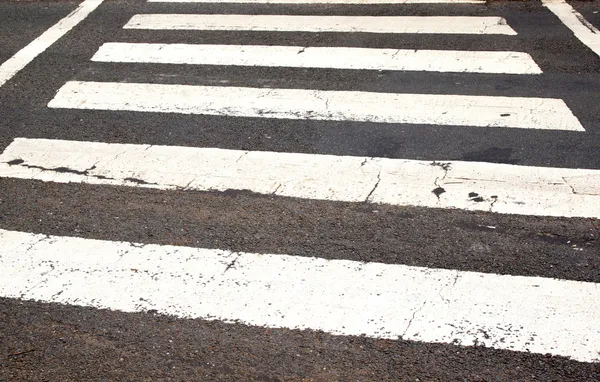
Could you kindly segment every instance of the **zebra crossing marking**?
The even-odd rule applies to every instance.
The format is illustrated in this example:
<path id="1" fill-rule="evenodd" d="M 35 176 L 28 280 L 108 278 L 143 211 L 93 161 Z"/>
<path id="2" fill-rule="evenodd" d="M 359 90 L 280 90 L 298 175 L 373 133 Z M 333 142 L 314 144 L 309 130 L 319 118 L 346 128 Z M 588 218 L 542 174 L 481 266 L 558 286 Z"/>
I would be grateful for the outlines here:
<path id="1" fill-rule="evenodd" d="M 561 99 L 429 94 L 407 94 L 348 91 L 261 88 L 130 83 L 70 81 L 65 84 L 47 106 L 53 108 L 60 108 L 172 113 L 268 118 L 374 122 L 383 123 L 427 124 L 449 126 L 467 126 L 485 128 L 513 128 L 574 131 L 586 131 Z"/>
<path id="2" fill-rule="evenodd" d="M 546 278 L 503 275 L 378 263 L 271 254 L 260 254 L 196 248 L 137 244 L 35 234 L 0 230 L 0 267 L 11 270 L 12 277 L 0 277 L 0 296 L 132 312 L 155 310 L 162 314 L 248 324 L 263 327 L 319 330 L 333 334 L 479 346 L 534 353 L 559 355 L 586 362 L 600 361 L 600 298 L 600 284 Z"/>
<path id="3" fill-rule="evenodd" d="M 0 176 L 66 183 L 70 182 L 143 187 L 162 189 L 180 189 L 206 191 L 247 190 L 261 194 L 334 201 L 379 203 L 392 205 L 458 209 L 527 215 L 600 218 L 600 170 L 568 169 L 457 161 L 444 162 L 289 153 L 230 150 L 225 149 L 143 145 L 19 138 L 14 140 L 0 156 Z"/>
<path id="4" fill-rule="evenodd" d="M 128 29 L 179 30 L 262 31 L 297 32 L 355 32 L 378 33 L 420 33 L 443 34 L 487 34 L 514 35 L 518 34 L 506 23 L 504 18 L 489 16 L 320 16 L 296 15 L 278 15 L 192 14 L 139 14 L 133 16 L 123 28 Z"/>
<path id="5" fill-rule="evenodd" d="M 458 72 L 520 74 L 538 74 L 543 73 L 529 54 L 518 52 L 494 51 L 421 50 L 332 47 L 267 46 L 245 45 L 206 45 L 184 44 L 122 43 L 113 42 L 103 44 L 92 58 L 92 61 L 105 62 L 150 63 L 200 65 L 224 65 L 279 67 L 320 68 L 415 71 Z"/>
<path id="6" fill-rule="evenodd" d="M 11 269 L 11 278 L 0 278 L 0 296 L 135 312 L 155 309 L 164 314 L 278 328 L 321 330 L 333 334 L 468 345 L 483 345 L 499 349 L 558 355 L 586 362 L 600 362 L 600 331 L 596 324 L 600 319 L 599 284 L 537 277 L 513 276 L 375 263 L 168 246 L 148 245 L 21 233 L 0 229 L 0 269 Z M 600 171 L 533 167 L 457 161 L 448 162 L 280 153 L 31 139 L 16 139 L 0 157 L 0 176 L 58 182 L 80 182 L 170 189 L 205 190 L 247 189 L 259 193 L 303 198 L 448 208 L 532 215 L 600 218 Z M 48 106 L 59 108 L 148 111 L 283 118 L 298 118 L 572 130 L 585 130 L 562 100 L 537 98 L 375 93 L 305 90 L 79 82 L 68 82 Z M 182 45 L 106 43 L 92 60 L 114 62 L 159 62 L 191 64 L 231 65 L 238 58 L 238 65 L 318 67 L 373 69 L 455 71 L 525 74 L 542 73 L 528 54 L 515 52 L 419 51 L 347 48 L 203 46 L 199 52 L 177 54 L 169 50 Z M 227 15 L 209 16 L 218 23 L 187 15 L 163 24 L 148 15 L 136 15 L 125 28 L 223 30 L 326 31 L 385 33 L 440 33 L 517 34 L 500 18 L 433 17 L 423 18 L 351 18 L 359 23 L 349 26 L 334 25 L 343 16 L 253 16 L 246 25 Z M 402 64 L 358 62 L 342 55 L 360 52 L 371 55 L 375 51 L 403 57 Z M 238 49 L 255 49 L 253 58 L 217 56 Z M 399 0 L 405 3 L 433 2 L 480 3 L 476 0 Z M 329 66 L 318 66 L 321 52 L 326 52 Z M 287 52 L 305 54 L 292 63 Z M 396 110 L 401 105 L 401 114 L 381 113 L 383 109 Z M 155 51 L 133 51 L 151 45 Z M 443 61 L 455 53 L 457 62 Z M 302 3 L 295 0 L 280 0 L 276 3 Z M 333 3 L 337 0 L 316 0 L 322 3 Z"/>

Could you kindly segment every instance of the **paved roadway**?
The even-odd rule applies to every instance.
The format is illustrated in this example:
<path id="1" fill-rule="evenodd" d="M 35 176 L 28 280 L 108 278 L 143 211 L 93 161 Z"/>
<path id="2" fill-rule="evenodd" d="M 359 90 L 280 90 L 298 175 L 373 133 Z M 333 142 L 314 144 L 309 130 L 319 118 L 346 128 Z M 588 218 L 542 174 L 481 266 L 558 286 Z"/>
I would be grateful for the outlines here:
<path id="1" fill-rule="evenodd" d="M 105 1 L 78 25 L 0 87 L 0 295 L 0 380 L 138 380 L 147 378 L 181 380 L 437 380 L 600 380 L 600 287 L 600 102 L 600 57 L 579 41 L 557 17 L 536 1 L 483 4 L 231 4 L 128 1 Z M 228 14 L 342 16 L 415 16 L 418 24 L 427 16 L 499 17 L 506 20 L 467 34 L 468 21 L 419 25 L 407 33 L 296 31 L 289 19 L 272 31 L 231 30 L 171 30 L 123 28 L 134 16 L 146 14 Z M 242 56 L 170 52 L 162 60 L 194 60 L 193 64 L 156 63 L 166 45 L 133 64 L 135 45 L 94 57 L 104 43 L 133 43 L 296 46 L 295 56 L 312 54 L 310 47 L 378 48 L 413 59 L 414 69 L 365 69 L 356 50 L 351 60 L 317 57 L 312 63 L 274 54 L 246 54 L 247 66 L 226 64 Z M 4 61 L 78 6 L 72 2 L 0 2 L 0 61 Z M 501 61 L 447 71 L 457 57 L 435 59 L 410 55 L 421 50 L 522 52 L 523 66 Z M 597 3 L 573 2 L 572 6 L 598 28 Z M 405 97 L 390 106 L 373 94 L 447 95 L 440 98 Z M 224 93 L 231 87 L 251 88 L 251 95 Z M 301 94 L 262 89 L 309 89 Z M 344 98 L 334 91 L 364 92 Z M 107 91 L 91 82 L 114 84 Z M 382 29 L 383 22 L 359 24 Z M 151 85 L 143 88 L 123 87 L 140 83 Z M 379 65 L 391 65 L 382 53 Z M 343 107 L 359 97 L 366 101 Z M 209 66 L 208 59 L 226 61 Z M 351 62 L 358 68 L 338 68 Z"/>
<path id="2" fill-rule="evenodd" d="M 77 7 L 78 2 L 63 2 L 4 2 L 0 3 L 0 34 L 2 41 L 2 45 L 0 49 L 0 62 L 4 62 L 12 56 Z"/>
<path id="3" fill-rule="evenodd" d="M 598 6 L 595 2 L 579 1 L 569 3 L 585 18 L 586 22 L 587 21 L 598 29 L 600 26 L 600 9 L 599 11 Z"/>

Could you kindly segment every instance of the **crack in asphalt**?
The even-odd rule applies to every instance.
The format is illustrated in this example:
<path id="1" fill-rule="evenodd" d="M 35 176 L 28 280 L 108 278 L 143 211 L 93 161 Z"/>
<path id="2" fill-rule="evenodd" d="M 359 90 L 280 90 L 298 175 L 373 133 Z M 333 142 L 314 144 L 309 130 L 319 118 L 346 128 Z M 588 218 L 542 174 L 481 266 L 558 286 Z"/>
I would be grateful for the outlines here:
<path id="1" fill-rule="evenodd" d="M 238 260 L 241 256 L 241 254 L 239 253 L 237 253 L 235 258 L 228 264 L 226 268 L 223 272 L 224 275 L 227 271 L 228 271 L 233 268 L 235 269 L 235 265 Z"/>
<path id="2" fill-rule="evenodd" d="M 443 297 L 442 292 L 447 288 L 453 288 L 456 284 L 460 276 L 460 274 L 458 270 L 456 272 L 455 270 L 455 275 L 451 283 L 449 283 L 445 285 L 439 290 L 438 294 L 439 296 L 444 302 L 449 303 L 451 302 L 447 299 Z"/>
<path id="3" fill-rule="evenodd" d="M 27 247 L 25 251 L 26 253 L 30 251 L 34 247 L 38 244 L 46 240 L 50 239 L 50 236 L 48 235 L 44 235 L 43 237 L 31 244 Z"/>
<path id="4" fill-rule="evenodd" d="M 190 185 L 197 179 L 195 178 L 194 178 L 188 182 L 185 186 L 169 185 L 169 186 L 173 187 L 177 190 L 188 190 L 190 189 Z"/>
<path id="5" fill-rule="evenodd" d="M 565 183 L 568 187 L 569 186 L 573 194 L 578 195 L 579 195 L 576 191 L 574 187 L 567 181 L 566 177 L 562 177 L 562 179 Z"/>
<path id="6" fill-rule="evenodd" d="M 421 306 L 413 311 L 412 316 L 407 325 L 407 326 L 400 337 L 402 339 L 404 339 L 405 336 L 412 324 L 416 316 L 416 314 L 420 312 L 424 307 L 428 301 L 426 299 Z"/>
<path id="7" fill-rule="evenodd" d="M 330 101 L 328 97 L 322 97 L 321 94 L 320 95 L 318 91 L 314 91 L 316 92 L 313 92 L 313 96 L 317 99 L 323 101 L 325 104 L 325 111 L 329 111 L 329 101 Z"/>
<path id="8" fill-rule="evenodd" d="M 391 55 L 391 57 L 393 60 L 402 49 L 399 49 Z M 415 54 L 417 50 L 415 48 Z"/>
<path id="9" fill-rule="evenodd" d="M 445 303 L 450 303 L 450 301 L 442 296 L 442 292 L 447 288 L 452 288 L 456 286 L 457 282 L 460 277 L 460 273 L 457 269 L 453 278 L 446 284 L 439 289 L 438 294 L 442 301 L 447 302 Z M 410 319 L 405 329 L 399 339 L 404 339 L 408 331 L 412 325 L 415 319 L 417 314 L 422 310 L 429 301 L 426 299 L 421 306 L 414 310 Z"/>
<path id="10" fill-rule="evenodd" d="M 20 298 L 22 299 L 29 293 L 40 285 L 48 281 L 47 275 L 55 271 L 55 266 L 50 261 L 48 264 L 51 269 L 48 271 L 41 274 L 44 278 L 26 290 L 20 293 Z M 45 235 L 35 242 L 31 244 L 26 248 L 25 253 L 26 253 L 33 249 L 34 247 L 42 242 L 50 239 L 50 235 Z"/>
<path id="11" fill-rule="evenodd" d="M 271 194 L 271 195 L 275 195 L 279 189 L 282 185 L 282 183 L 279 183 L 275 189 Z"/>
<path id="12" fill-rule="evenodd" d="M 245 151 L 245 153 L 244 151 L 236 161 L 237 164 L 243 157 L 245 157 L 249 152 L 249 151 Z"/>
<path id="13" fill-rule="evenodd" d="M 257 97 L 258 98 L 264 98 L 270 96 L 273 92 L 277 90 L 278 89 L 271 88 L 265 93 Z M 226 108 L 224 113 L 221 115 L 229 115 L 229 112 L 227 108 Z"/>
<path id="14" fill-rule="evenodd" d="M 381 171 L 380 169 L 377 175 L 377 181 L 374 186 L 369 193 L 365 199 L 365 202 L 370 202 L 370 199 L 378 186 L 380 184 L 381 178 Z"/>

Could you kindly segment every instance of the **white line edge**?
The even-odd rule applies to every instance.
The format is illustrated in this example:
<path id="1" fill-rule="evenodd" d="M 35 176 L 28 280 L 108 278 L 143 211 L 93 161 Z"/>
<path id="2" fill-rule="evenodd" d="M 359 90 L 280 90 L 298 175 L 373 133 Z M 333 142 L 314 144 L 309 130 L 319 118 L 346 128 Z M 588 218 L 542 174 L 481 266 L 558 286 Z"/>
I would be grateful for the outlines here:
<path id="1" fill-rule="evenodd" d="M 568 27 L 580 41 L 591 49 L 596 55 L 600 56 L 600 31 L 590 23 L 578 12 L 564 0 L 542 0 L 543 5 L 553 13 L 562 21 L 564 25 Z"/>
<path id="2" fill-rule="evenodd" d="M 82 21 L 105 0 L 85 0 L 73 11 L 53 26 L 48 29 L 41 35 L 19 51 L 0 66 L 0 87 L 2 86 L 38 56 L 62 37 Z"/>

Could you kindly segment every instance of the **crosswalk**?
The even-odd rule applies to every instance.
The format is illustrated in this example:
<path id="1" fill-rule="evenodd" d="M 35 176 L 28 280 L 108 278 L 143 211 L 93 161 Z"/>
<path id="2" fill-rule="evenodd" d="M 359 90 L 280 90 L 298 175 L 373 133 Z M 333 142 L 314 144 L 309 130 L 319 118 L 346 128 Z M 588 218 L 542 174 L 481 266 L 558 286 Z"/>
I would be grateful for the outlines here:
<path id="1" fill-rule="evenodd" d="M 136 111 L 266 118 L 353 121 L 389 123 L 423 124 L 483 127 L 499 127 L 580 131 L 584 129 L 562 100 L 541 98 L 381 93 L 371 92 L 233 87 L 98 82 L 81 82 L 71 81 L 63 86 L 48 106 L 54 108 Z"/>
<path id="2" fill-rule="evenodd" d="M 434 162 L 394 159 L 232 150 L 212 148 L 195 148 L 32 139 L 16 139 L 0 157 L 0 175 L 9 177 L 67 183 L 74 182 L 131 186 L 161 189 L 178 189 L 208 191 L 247 190 L 260 194 L 322 200 L 379 203 L 391 205 L 448 208 L 527 215 L 579 217 L 597 218 L 600 214 L 598 199 L 600 192 L 600 170 L 582 170 L 534 167 L 475 162 Z"/>
<path id="3" fill-rule="evenodd" d="M 5 296 L 115 309 L 128 312 L 155 309 L 162 313 L 188 318 L 205 318 L 277 328 L 312 329 L 340 335 L 366 335 L 370 337 L 389 339 L 399 338 L 427 342 L 483 343 L 494 348 L 545 353 L 551 349 L 554 354 L 572 356 L 582 361 L 597 360 L 597 346 L 600 336 L 596 326 L 600 302 L 596 297 L 599 291 L 598 284 L 531 277 L 520 277 L 384 264 L 267 254 L 237 253 L 226 251 L 101 241 L 0 231 L 3 267 L 14 269 L 13 283 L 0 284 Z M 555 320 L 556 311 L 568 313 Z"/>
<path id="4" fill-rule="evenodd" d="M 0 234 L 0 269 L 11 269 L 12 277 L 0 279 L 0 296 L 132 312 L 154 311 L 179 317 L 234 322 L 263 327 L 320 330 L 330 334 L 465 345 L 483 345 L 497 349 L 557 355 L 585 362 L 600 362 L 600 298 L 600 284 L 590 282 L 343 260 L 327 260 L 318 252 L 307 258 L 287 253 L 256 253 L 43 235 L 1 229 Z M 235 190 L 286 198 L 458 210 L 517 215 L 600 219 L 600 170 L 544 167 L 452 160 L 425 160 L 224 149 L 217 147 L 191 147 L 31 138 L 15 138 L 0 156 L 0 177 L 55 183 L 74 183 L 167 190 L 224 192 Z M 587 130 L 562 99 L 527 96 L 514 97 L 474 94 L 400 93 L 348 90 L 200 85 L 121 81 L 103 82 L 72 79 L 62 85 L 47 106 L 54 110 L 148 113 L 266 119 L 284 126 L 291 120 L 377 123 L 393 129 L 401 125 L 432 125 L 447 128 L 536 130 L 547 135 L 559 131 L 585 135 Z M 393 71 L 538 76 L 544 73 L 528 52 L 494 51 L 384 49 L 369 47 L 170 43 L 110 41 L 110 36 L 90 59 L 103 64 L 213 66 Z M 518 34 L 503 17 L 491 16 L 361 16 L 244 14 L 142 13 L 133 16 L 122 28 L 134 31 L 227 31 L 283 33 L 341 33 L 459 35 L 512 38 Z M 475 6 L 484 2 L 473 0 L 356 0 L 343 3 L 378 4 L 442 3 Z M 156 5 L 210 3 L 203 0 L 148 0 Z M 338 4 L 333 0 L 279 0 L 281 4 Z M 226 0 L 215 3 L 274 3 L 270 0 Z"/>
<path id="5" fill-rule="evenodd" d="M 385 49 L 330 47 L 262 46 L 250 45 L 218 45 L 172 44 L 116 43 L 103 44 L 91 61 L 104 62 L 135 63 L 183 64 L 194 65 L 224 65 L 304 68 L 326 68 L 341 69 L 452 72 L 520 74 L 538 74 L 542 71 L 528 54 L 519 52 L 429 50 Z"/>
<path id="6" fill-rule="evenodd" d="M 214 15 L 166 14 L 144 14 L 134 16 L 123 28 L 128 29 L 170 30 L 243 31 L 309 32 L 348 32 L 416 34 L 420 33 L 437 34 L 486 34 L 515 35 L 516 33 L 502 18 L 494 17 L 426 16 L 422 17 L 408 16 L 298 16 L 276 15 Z"/>

